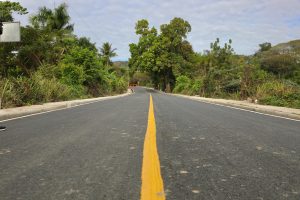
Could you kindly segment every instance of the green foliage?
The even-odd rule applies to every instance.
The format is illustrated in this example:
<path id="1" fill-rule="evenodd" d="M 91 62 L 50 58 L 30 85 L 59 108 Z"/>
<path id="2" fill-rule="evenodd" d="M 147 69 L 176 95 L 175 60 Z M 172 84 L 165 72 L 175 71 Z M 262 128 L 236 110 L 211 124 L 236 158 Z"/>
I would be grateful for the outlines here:
<path id="1" fill-rule="evenodd" d="M 115 54 L 116 49 L 112 49 L 112 44 L 111 44 L 107 42 L 103 43 L 103 44 L 100 50 L 100 51 L 103 61 L 106 67 L 107 66 L 112 66 L 113 64 L 111 60 L 111 58 L 117 56 L 116 52 Z"/>
<path id="2" fill-rule="evenodd" d="M 271 48 L 253 56 L 241 56 L 235 55 L 231 46 L 232 40 L 227 45 L 226 42 L 222 48 L 219 41 L 218 39 L 211 45 L 211 49 L 203 54 L 195 54 L 196 69 L 194 74 L 189 77 L 186 76 L 177 78 L 174 92 L 192 95 L 196 94 L 208 97 L 226 98 L 235 99 L 245 99 L 249 97 L 252 99 L 258 99 L 260 103 L 264 104 L 299 108 L 300 97 L 299 76 L 299 61 L 297 61 L 298 54 L 289 52 L 283 52 L 279 53 Z"/>
<path id="3" fill-rule="evenodd" d="M 90 39 L 85 37 L 81 37 L 77 40 L 76 41 L 76 45 L 77 45 L 83 48 L 87 48 L 92 51 L 97 52 L 96 44 L 95 43 L 91 43 Z"/>
<path id="4" fill-rule="evenodd" d="M 220 46 L 220 40 L 217 38 L 215 42 L 211 43 L 211 49 L 202 55 L 200 54 L 196 55 L 200 58 L 196 59 L 199 63 L 198 76 L 202 76 L 203 81 L 203 85 L 202 94 L 206 96 L 226 96 L 225 94 L 235 93 L 240 90 L 241 84 L 241 79 L 240 74 L 241 68 L 240 63 L 244 58 L 234 55 L 234 51 L 231 46 L 232 42 L 231 40 L 223 46 L 224 47 Z"/>
<path id="5" fill-rule="evenodd" d="M 260 50 L 259 48 L 259 52 L 262 52 L 270 50 L 272 47 L 271 43 L 267 42 L 261 44 L 259 44 Z"/>
<path id="6" fill-rule="evenodd" d="M 125 92 L 127 88 L 128 74 L 127 70 L 112 66 L 110 58 L 116 55 L 115 49 L 111 49 L 111 43 L 104 44 L 105 50 L 105 55 L 100 55 L 94 43 L 85 37 L 79 38 L 76 35 L 72 34 L 73 26 L 70 22 L 70 17 L 68 13 L 66 4 L 62 4 L 52 10 L 45 7 L 39 9 L 38 13 L 31 17 L 31 26 L 21 27 L 21 44 L 15 44 L 6 43 L 0 46 L 0 91 L 3 101 L 5 107 L 21 106 L 25 105 L 78 98 L 93 97 Z M 9 14 L 13 11 L 17 11 L 19 3 L 10 5 L 16 7 L 7 9 Z M 21 14 L 25 14 L 26 9 L 19 10 Z M 7 3 L 0 2 L 0 6 L 6 5 Z M 11 53 L 14 51 L 18 52 L 17 54 Z M 107 57 L 109 62 L 107 66 Z"/>
<path id="7" fill-rule="evenodd" d="M 129 60 L 129 66 L 133 74 L 136 71 L 148 72 L 155 87 L 169 92 L 174 88 L 176 76 L 185 75 L 190 75 L 192 72 L 192 64 L 194 52 L 191 45 L 185 39 L 191 30 L 190 24 L 186 21 L 180 18 L 175 18 L 171 20 L 169 24 L 164 24 L 160 26 L 160 35 L 155 28 L 149 28 L 149 23 L 146 19 L 141 20 L 136 23 L 136 33 L 140 36 L 138 44 L 130 44 L 131 57 Z"/>
<path id="8" fill-rule="evenodd" d="M 72 95 L 71 88 L 61 83 L 55 78 L 47 79 L 41 76 L 38 72 L 34 74 L 29 78 L 25 77 L 9 78 L 8 81 L 8 85 L 5 91 L 2 91 L 4 95 L 2 101 L 4 107 L 22 106 L 27 105 L 47 102 L 67 100 L 67 99 L 74 98 Z M 0 93 L 4 88 L 4 82 L 8 80 L 4 79 L 0 83 L 0 89 L 1 87 Z"/>
<path id="9" fill-rule="evenodd" d="M 67 11 L 67 4 L 63 3 L 53 10 L 49 9 L 45 7 L 41 7 L 36 15 L 31 16 L 30 21 L 32 25 L 36 28 L 43 29 L 47 29 L 50 31 L 58 31 L 62 30 L 73 31 L 73 25 L 69 23 L 71 18 L 70 17 Z"/>
<path id="10" fill-rule="evenodd" d="M 189 78 L 186 76 L 183 75 L 176 78 L 176 85 L 174 89 L 174 92 L 179 93 L 186 93 L 189 88 L 190 88 L 191 82 L 190 78 Z"/>
<path id="11" fill-rule="evenodd" d="M 198 95 L 201 91 L 203 88 L 203 79 L 200 78 L 196 79 L 191 79 L 188 77 L 183 75 L 176 78 L 176 85 L 173 91 L 173 92 L 177 93 L 181 93 L 191 95 Z"/>
<path id="12" fill-rule="evenodd" d="M 62 59 L 62 63 L 66 65 L 73 65 L 77 66 L 83 70 L 84 70 L 84 77 L 83 77 L 86 82 L 84 83 L 88 84 L 88 82 L 92 82 L 98 78 L 99 78 L 99 71 L 102 66 L 102 62 L 101 64 L 100 59 L 98 56 L 97 52 L 89 50 L 88 48 L 83 48 L 79 46 L 74 46 L 76 47 L 71 48 L 64 56 Z"/>
<path id="13" fill-rule="evenodd" d="M 210 49 L 201 54 L 194 52 L 192 46 L 186 39 L 187 35 L 191 30 L 190 24 L 186 21 L 180 18 L 173 18 L 169 24 L 162 24 L 158 32 L 154 27 L 150 28 L 148 21 L 144 19 L 137 22 L 135 27 L 136 33 L 139 37 L 138 43 L 129 45 L 131 56 L 129 62 L 131 82 L 140 82 L 144 84 L 154 85 L 154 87 L 168 92 L 173 90 L 173 92 L 194 95 L 200 95 L 208 97 L 243 99 L 251 98 L 253 99 L 258 98 L 261 103 L 284 106 L 298 107 L 299 101 L 300 67 L 300 41 L 293 41 L 272 47 L 271 43 L 267 42 L 259 45 L 260 47 L 259 51 L 252 56 L 248 56 L 236 55 L 233 48 L 231 39 L 222 46 L 218 37 L 211 45 Z M 150 80 L 143 82 L 144 77 L 139 77 L 141 72 L 149 74 Z M 293 82 L 294 86 L 286 84 L 286 80 Z M 269 92 L 267 88 L 271 88 Z"/>
<path id="14" fill-rule="evenodd" d="M 233 79 L 229 81 L 224 85 L 223 90 L 225 92 L 230 93 L 234 93 L 240 91 L 241 83 L 242 82 L 238 79 Z"/>
<path id="15" fill-rule="evenodd" d="M 28 13 L 26 8 L 22 7 L 19 2 L 1 1 L 0 4 L 0 21 L 5 22 L 9 22 L 14 20 L 12 14 L 14 13 L 12 12 L 17 12 L 17 14 L 23 15 Z"/>
<path id="16" fill-rule="evenodd" d="M 68 64 L 62 63 L 59 67 L 59 68 L 61 71 L 61 81 L 66 84 L 69 85 L 82 85 L 85 80 L 85 74 L 83 68 L 79 66 L 72 63 Z"/>
<path id="17" fill-rule="evenodd" d="M 257 86 L 263 83 L 267 79 L 272 76 L 266 72 L 260 69 L 257 63 L 253 59 L 242 56 L 234 55 L 234 51 L 231 46 L 232 41 L 229 41 L 229 45 L 225 43 L 223 48 L 219 44 L 219 40 L 211 44 L 211 50 L 206 53 L 202 55 L 201 54 L 197 55 L 202 59 L 198 59 L 199 65 L 198 76 L 203 76 L 203 88 L 200 93 L 205 96 L 211 97 L 234 98 L 234 99 L 241 98 L 241 99 L 254 96 L 256 91 Z"/>
<path id="18" fill-rule="evenodd" d="M 279 76 L 284 77 L 291 77 L 294 73 L 297 68 L 299 69 L 300 68 L 300 64 L 298 63 L 297 62 L 297 58 L 294 56 L 287 54 L 280 54 L 276 55 L 270 55 L 265 57 L 261 59 L 261 68 L 265 70 L 273 73 Z"/>
<path id="19" fill-rule="evenodd" d="M 150 77 L 149 73 L 145 72 L 141 72 L 137 71 L 138 72 L 135 72 L 130 80 L 130 83 L 135 83 L 135 84 L 139 83 L 139 85 L 143 86 L 147 86 L 145 85 L 149 84 L 151 85 L 152 84 L 151 75 Z"/>
<path id="20" fill-rule="evenodd" d="M 224 44 L 224 47 L 221 47 L 219 38 L 217 38 L 215 42 L 211 43 L 211 49 L 208 54 L 209 59 L 210 63 L 209 63 L 212 68 L 217 68 L 219 69 L 231 67 L 232 60 L 232 56 L 234 53 L 234 51 L 232 47 L 231 48 L 232 41 L 230 38 L 229 42 Z"/>
<path id="21" fill-rule="evenodd" d="M 192 84 L 191 86 L 190 93 L 192 95 L 196 95 L 200 94 L 201 90 L 203 90 L 203 87 L 204 83 L 203 79 L 195 79 Z"/>
<path id="22" fill-rule="evenodd" d="M 300 88 L 299 86 L 289 82 L 276 80 L 272 80 L 274 81 L 269 81 L 259 86 L 258 86 L 256 95 L 260 103 L 265 104 L 279 106 L 291 107 L 296 108 L 300 108 Z"/>
<path id="23" fill-rule="evenodd" d="M 262 70 L 256 65 L 246 64 L 248 65 L 244 65 L 244 66 L 241 73 L 241 80 L 240 97 L 243 98 L 251 97 L 255 96 L 256 92 L 258 86 L 273 78 L 272 75 L 268 74 L 266 71 Z"/>

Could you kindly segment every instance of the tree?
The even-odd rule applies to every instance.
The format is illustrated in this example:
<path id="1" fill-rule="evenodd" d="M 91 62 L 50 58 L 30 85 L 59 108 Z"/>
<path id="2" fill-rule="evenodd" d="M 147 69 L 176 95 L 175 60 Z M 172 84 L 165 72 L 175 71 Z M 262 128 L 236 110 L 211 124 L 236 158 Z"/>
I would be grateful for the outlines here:
<path id="1" fill-rule="evenodd" d="M 186 39 L 187 34 L 192 30 L 190 24 L 186 21 L 180 18 L 173 18 L 169 24 L 164 24 L 160 26 L 160 35 L 154 27 L 150 28 L 147 19 L 139 20 L 136 24 L 136 33 L 140 36 L 138 44 L 130 44 L 131 57 L 129 60 L 129 67 L 134 71 L 144 71 L 149 73 L 152 79 L 152 81 L 155 87 L 169 92 L 174 88 L 176 77 L 185 74 L 189 74 L 191 67 L 194 53 L 192 47 Z"/>
<path id="2" fill-rule="evenodd" d="M 104 65 L 107 66 L 112 66 L 113 62 L 112 64 L 111 58 L 116 56 L 118 55 L 114 52 L 118 49 L 114 48 L 113 50 L 112 46 L 113 45 L 108 42 L 105 42 L 100 49 L 100 53 L 103 59 Z"/>
<path id="3" fill-rule="evenodd" d="M 91 50 L 96 52 L 98 51 L 95 45 L 95 43 L 92 43 L 89 38 L 85 37 L 80 37 L 77 41 L 78 45 L 82 47 L 87 48 Z"/>
<path id="4" fill-rule="evenodd" d="M 31 16 L 30 21 L 31 24 L 36 28 L 38 28 L 45 29 L 50 22 L 51 18 L 53 17 L 53 13 L 51 9 L 49 9 L 46 7 L 41 7 L 36 15 Z"/>
<path id="5" fill-rule="evenodd" d="M 26 8 L 22 7 L 19 2 L 1 1 L 0 4 L 0 21 L 5 22 L 10 22 L 14 20 L 12 14 L 13 12 L 17 12 L 18 14 L 23 15 L 28 13 Z"/>
<path id="6" fill-rule="evenodd" d="M 262 52 L 270 50 L 272 47 L 271 43 L 267 42 L 261 44 L 259 44 L 260 50 L 259 48 L 259 52 Z"/>
<path id="7" fill-rule="evenodd" d="M 31 24 L 36 28 L 47 29 L 51 31 L 58 31 L 62 30 L 69 31 L 73 31 L 74 27 L 74 25 L 70 23 L 70 17 L 67 11 L 67 4 L 63 3 L 53 10 L 49 9 L 45 7 L 41 7 L 36 15 L 33 15 L 30 19 Z"/>
<path id="8" fill-rule="evenodd" d="M 228 43 L 225 43 L 223 47 L 219 44 L 221 43 L 218 37 L 215 42 L 211 43 L 210 49 L 205 56 L 207 57 L 207 62 L 205 62 L 205 66 L 204 87 L 204 92 L 207 94 L 217 95 L 223 92 L 236 92 L 239 88 L 239 78 L 237 73 L 238 67 L 233 65 L 233 60 L 235 60 L 234 51 L 231 45 L 233 40 L 229 39 Z"/>
<path id="9" fill-rule="evenodd" d="M 227 44 L 226 42 L 222 48 L 220 45 L 220 41 L 218 37 L 215 42 L 211 43 L 210 48 L 211 46 L 211 48 L 208 54 L 210 59 L 210 63 L 211 67 L 218 68 L 220 69 L 230 67 L 232 56 L 234 53 L 234 51 L 231 45 L 232 44 L 232 40 L 230 38 Z"/>
<path id="10" fill-rule="evenodd" d="M 163 89 L 168 92 L 172 91 L 175 85 L 175 81 L 177 76 L 184 75 L 188 72 L 191 67 L 191 63 L 190 56 L 194 54 L 192 47 L 186 39 L 187 35 L 191 30 L 190 24 L 186 21 L 180 18 L 173 18 L 169 24 L 163 24 L 160 28 L 161 32 L 160 39 L 161 37 L 161 42 L 164 47 L 166 51 L 159 56 L 160 66 L 164 73 L 164 84 Z"/>

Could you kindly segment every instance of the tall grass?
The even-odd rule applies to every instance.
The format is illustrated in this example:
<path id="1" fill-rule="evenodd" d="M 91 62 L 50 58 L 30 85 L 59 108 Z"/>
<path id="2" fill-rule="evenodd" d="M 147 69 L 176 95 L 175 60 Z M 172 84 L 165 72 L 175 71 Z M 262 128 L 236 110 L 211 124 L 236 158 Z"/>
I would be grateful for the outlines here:
<path id="1" fill-rule="evenodd" d="M 31 78 L 26 77 L 22 77 L 3 79 L 0 82 L 0 93 L 3 94 L 2 99 L 2 107 L 8 108 L 9 107 L 21 106 L 42 103 L 47 102 L 60 101 L 69 99 L 73 97 L 72 93 L 72 89 L 68 86 L 61 83 L 55 78 L 47 79 L 43 77 L 39 74 L 34 74 Z M 8 85 L 5 88 L 4 85 L 6 84 Z"/>
<path id="2" fill-rule="evenodd" d="M 110 94 L 122 93 L 127 90 L 127 83 L 125 78 L 116 76 L 111 74 L 108 81 L 100 82 L 95 82 L 95 85 L 86 86 L 79 84 L 69 84 L 62 79 L 59 79 L 52 75 L 46 74 L 44 70 L 38 70 L 29 77 L 22 76 L 18 77 L 14 77 L 4 78 L 0 79 L 0 99 L 2 95 L 2 108 L 16 107 L 21 106 L 37 104 L 48 102 L 52 102 L 84 98 L 92 97 L 103 96 Z"/>
<path id="3" fill-rule="evenodd" d="M 274 81 L 269 81 L 264 83 L 257 87 L 256 96 L 260 103 L 270 105 L 289 107 L 296 108 L 300 108 L 300 87 L 297 85 L 287 81 L 279 80 L 272 80 Z"/>
<path id="4" fill-rule="evenodd" d="M 300 86 L 293 82 L 283 79 L 279 80 L 279 79 L 270 78 L 268 79 L 253 85 L 249 85 L 247 89 L 250 90 L 254 90 L 253 94 L 249 95 L 250 98 L 257 99 L 260 104 L 279 106 L 295 108 L 300 108 Z M 193 95 L 198 94 L 202 96 L 217 98 L 221 98 L 239 100 L 244 99 L 240 90 L 231 93 L 224 91 L 216 90 L 212 93 L 203 93 L 203 83 L 202 79 L 198 79 L 194 80 L 189 78 L 185 76 L 179 76 L 176 80 L 176 85 L 173 92 L 182 94 Z"/>

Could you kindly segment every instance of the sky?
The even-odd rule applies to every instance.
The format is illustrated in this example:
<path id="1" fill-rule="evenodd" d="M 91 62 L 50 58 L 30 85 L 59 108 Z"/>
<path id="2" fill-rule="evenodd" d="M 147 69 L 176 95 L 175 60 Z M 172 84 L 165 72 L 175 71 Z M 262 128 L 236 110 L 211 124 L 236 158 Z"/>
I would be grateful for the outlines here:
<path id="1" fill-rule="evenodd" d="M 75 26 L 75 33 L 79 36 L 84 36 L 89 37 L 99 48 L 103 42 L 110 42 L 117 51 L 118 56 L 113 60 L 126 60 L 130 57 L 129 44 L 138 41 L 134 28 L 136 22 L 140 19 L 147 19 L 150 25 L 159 28 L 160 25 L 168 22 L 175 17 L 180 17 L 188 21 L 192 25 L 192 30 L 187 37 L 196 52 L 203 52 L 203 50 L 209 49 L 210 43 L 214 41 L 218 37 L 223 42 L 227 42 L 229 38 L 233 40 L 233 48 L 237 54 L 253 54 L 258 48 L 258 44 L 265 42 L 270 42 L 274 44 L 285 42 L 296 39 L 300 39 L 300 0 L 20 0 L 16 0 L 24 7 L 28 8 L 29 14 L 22 16 L 15 16 L 15 21 L 21 21 L 22 25 L 28 24 L 28 18 L 31 14 L 36 13 L 39 7 L 44 6 L 53 8 L 63 2 L 67 3 L 70 15 Z"/>

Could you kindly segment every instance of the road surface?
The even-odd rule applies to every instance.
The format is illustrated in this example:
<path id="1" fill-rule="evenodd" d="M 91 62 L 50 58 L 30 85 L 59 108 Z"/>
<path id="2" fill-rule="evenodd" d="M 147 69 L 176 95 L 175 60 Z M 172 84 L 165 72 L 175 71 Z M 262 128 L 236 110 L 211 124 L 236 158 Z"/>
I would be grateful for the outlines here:
<path id="1" fill-rule="evenodd" d="M 47 199 L 56 200 L 65 199 L 136 200 L 141 199 L 142 188 L 151 185 L 151 180 L 142 178 L 142 171 L 149 175 L 152 169 L 156 169 L 153 180 L 162 180 L 162 185 L 158 184 L 165 192 L 157 194 L 157 199 L 179 200 L 242 199 L 272 200 L 281 199 L 300 199 L 300 122 L 233 109 L 168 95 L 137 87 L 133 95 L 67 109 L 0 123 L 8 128 L 0 133 L 0 200 L 40 200 Z M 150 93 L 152 97 L 154 112 L 149 105 Z"/>

